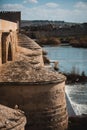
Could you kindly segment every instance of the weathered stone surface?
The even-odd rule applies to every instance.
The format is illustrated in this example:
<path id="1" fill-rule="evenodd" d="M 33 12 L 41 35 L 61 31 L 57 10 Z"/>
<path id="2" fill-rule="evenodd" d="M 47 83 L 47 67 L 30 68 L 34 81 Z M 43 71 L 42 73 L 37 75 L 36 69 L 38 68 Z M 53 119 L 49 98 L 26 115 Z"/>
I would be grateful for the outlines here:
<path id="1" fill-rule="evenodd" d="M 18 42 L 17 51 L 20 52 L 20 53 L 25 55 L 28 56 L 28 57 L 30 61 L 31 59 L 32 65 L 34 60 L 34 63 L 39 65 L 40 66 L 44 66 L 43 57 L 42 52 L 42 48 L 35 42 L 33 41 L 35 40 L 33 40 L 27 36 L 23 34 L 18 34 Z"/>
<path id="2" fill-rule="evenodd" d="M 2 105 L 0 105 L 0 130 L 24 130 L 24 128 L 26 123 L 26 119 L 22 111 L 9 108 Z"/>
<path id="3" fill-rule="evenodd" d="M 23 34 L 18 34 L 18 45 L 24 48 L 27 48 L 32 50 L 43 49 L 35 42 L 33 41 L 35 40 L 33 40 L 27 36 Z"/>
<path id="4" fill-rule="evenodd" d="M 33 84 L 33 81 L 31 84 L 27 83 L 12 83 L 0 84 L 0 102 L 5 105 L 13 107 L 17 103 L 20 108 L 20 109 L 24 111 L 26 115 L 27 119 L 27 124 L 31 130 L 66 130 L 66 129 L 68 125 L 68 117 L 66 108 L 65 91 L 65 84 L 64 82 L 58 83 L 48 83 L 44 81 L 42 84 Z"/>
<path id="5" fill-rule="evenodd" d="M 38 83 L 43 82 L 41 83 L 48 82 L 48 83 L 51 82 L 49 83 L 56 82 L 61 82 L 65 80 L 65 77 L 57 72 L 51 71 L 48 70 L 43 67 L 35 67 L 35 65 L 32 65 L 29 60 L 28 57 L 25 56 L 20 54 L 17 54 L 16 59 L 16 61 L 12 62 L 10 62 L 2 66 L 0 70 L 0 82 L 23 82 Z"/>
<path id="6" fill-rule="evenodd" d="M 0 44 L 1 52 L 0 50 L 1 60 L 1 64 L 8 63 L 6 62 L 15 60 L 16 46 L 17 40 L 17 36 L 16 32 L 9 31 L 11 32 L 2 32 L 1 39 L 0 38 L 1 42 Z"/>
<path id="7" fill-rule="evenodd" d="M 20 26 L 21 16 L 21 12 L 19 11 L 0 11 L 0 23 L 1 27 L 0 25 L 0 30 L 3 30 L 3 32 L 8 32 L 10 30 L 16 31 L 17 28 L 18 30 Z"/>

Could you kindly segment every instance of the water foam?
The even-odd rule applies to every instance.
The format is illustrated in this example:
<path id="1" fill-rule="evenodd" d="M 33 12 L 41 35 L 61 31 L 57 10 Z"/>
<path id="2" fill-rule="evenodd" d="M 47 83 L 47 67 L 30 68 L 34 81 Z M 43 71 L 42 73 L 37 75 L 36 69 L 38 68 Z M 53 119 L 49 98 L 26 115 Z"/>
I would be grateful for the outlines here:
<path id="1" fill-rule="evenodd" d="M 66 85 L 66 89 L 65 89 L 67 97 L 70 102 L 73 109 L 76 115 L 78 115 L 87 114 L 87 104 L 83 104 L 79 103 L 79 98 L 82 98 L 80 97 L 78 98 L 76 103 L 73 97 L 74 95 L 73 94 L 75 91 L 75 86 L 73 89 L 72 87 L 74 86 L 70 85 Z M 76 91 L 78 91 L 77 89 Z M 80 94 L 79 96 L 81 96 Z M 77 93 L 75 93 L 75 94 L 76 94 Z M 84 102 L 84 101 L 83 100 L 83 102 Z"/>

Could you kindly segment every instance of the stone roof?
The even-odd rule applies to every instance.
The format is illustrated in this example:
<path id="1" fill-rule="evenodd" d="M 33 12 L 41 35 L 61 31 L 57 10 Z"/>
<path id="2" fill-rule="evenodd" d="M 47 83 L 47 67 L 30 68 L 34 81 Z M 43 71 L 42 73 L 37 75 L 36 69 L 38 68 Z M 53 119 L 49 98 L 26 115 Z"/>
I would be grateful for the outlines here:
<path id="1" fill-rule="evenodd" d="M 0 105 L 0 130 L 21 130 L 23 127 L 24 129 L 24 127 L 26 123 L 26 119 L 22 111 L 17 110 L 6 107 L 7 106 Z"/>
<path id="2" fill-rule="evenodd" d="M 38 67 L 34 66 L 36 65 L 30 64 L 29 58 L 28 57 L 21 54 L 17 54 L 16 59 L 16 61 L 7 63 L 8 64 L 4 64 L 0 69 L 0 82 L 17 82 L 32 83 L 32 84 L 37 83 L 48 83 L 61 82 L 65 80 L 65 77 L 57 72 L 52 71 L 47 69 L 44 67 L 36 66 Z"/>

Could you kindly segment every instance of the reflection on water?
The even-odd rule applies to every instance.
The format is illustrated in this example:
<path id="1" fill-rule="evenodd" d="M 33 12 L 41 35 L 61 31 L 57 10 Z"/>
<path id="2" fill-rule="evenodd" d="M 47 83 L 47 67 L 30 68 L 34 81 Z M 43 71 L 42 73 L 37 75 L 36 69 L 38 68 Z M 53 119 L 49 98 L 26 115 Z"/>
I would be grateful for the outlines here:
<path id="1" fill-rule="evenodd" d="M 61 46 L 53 47 L 45 46 L 44 48 L 48 53 L 48 57 L 52 60 L 58 60 L 59 62 L 59 70 L 63 72 L 69 72 L 69 73 L 74 69 L 75 72 L 80 74 L 84 71 L 87 76 L 87 49 L 81 48 L 76 48 L 69 46 Z"/>

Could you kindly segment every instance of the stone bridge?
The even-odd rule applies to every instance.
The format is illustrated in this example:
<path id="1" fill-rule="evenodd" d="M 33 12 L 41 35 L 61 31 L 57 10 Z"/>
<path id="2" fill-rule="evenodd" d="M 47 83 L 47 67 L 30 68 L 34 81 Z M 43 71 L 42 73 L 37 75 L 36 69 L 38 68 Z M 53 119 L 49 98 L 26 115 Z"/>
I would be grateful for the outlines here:
<path id="1" fill-rule="evenodd" d="M 27 129 L 34 130 L 66 130 L 68 125 L 68 117 L 66 108 L 65 91 L 65 83 L 66 77 L 61 74 L 57 72 L 47 69 L 44 65 L 43 61 L 42 48 L 35 42 L 31 39 L 25 35 L 18 32 L 18 24 L 19 22 L 17 22 L 18 18 L 16 14 L 16 13 L 12 12 L 14 13 L 9 13 L 10 17 L 7 17 L 4 14 L 2 18 L 2 12 L 0 15 L 0 25 L 2 28 L 2 30 L 0 30 L 0 78 L 0 103 L 4 105 L 12 107 L 17 104 L 21 110 L 25 112 L 27 119 L 27 126 L 29 126 L 29 128 Z M 13 17 L 13 19 L 11 18 L 11 21 L 7 21 L 7 18 L 9 18 L 9 20 L 11 16 L 13 16 L 12 14 L 15 14 L 15 18 Z M 5 26 L 2 25 L 4 24 Z M 20 21 L 20 17 L 19 20 Z"/>

